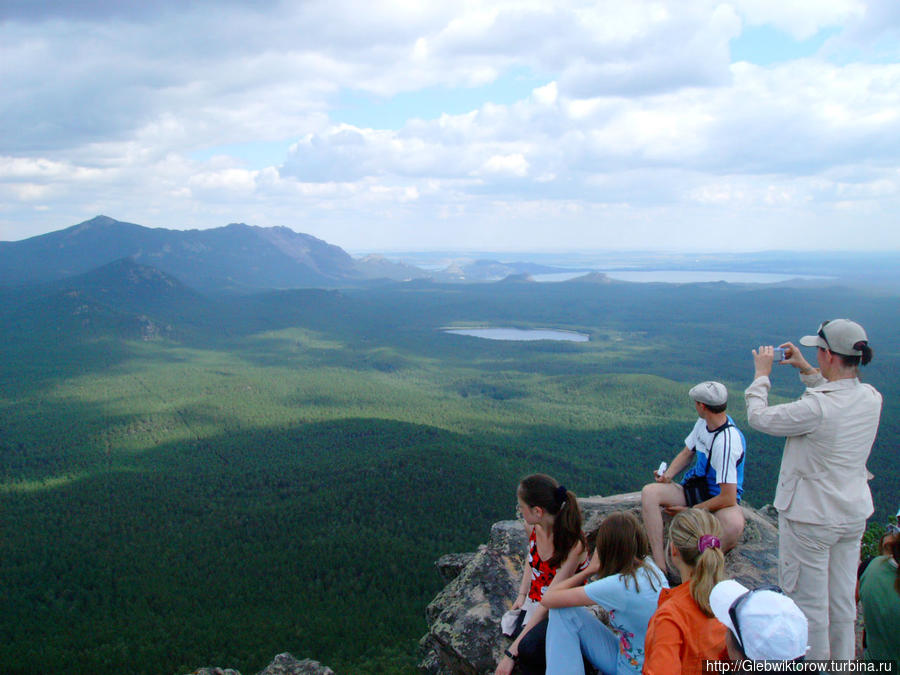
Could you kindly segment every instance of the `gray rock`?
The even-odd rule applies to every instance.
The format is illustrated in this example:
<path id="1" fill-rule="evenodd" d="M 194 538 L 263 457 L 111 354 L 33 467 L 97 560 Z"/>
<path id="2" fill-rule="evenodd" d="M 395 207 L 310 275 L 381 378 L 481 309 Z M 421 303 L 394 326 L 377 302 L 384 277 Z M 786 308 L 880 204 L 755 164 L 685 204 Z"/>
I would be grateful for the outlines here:
<path id="1" fill-rule="evenodd" d="M 457 553 L 447 554 L 438 559 L 435 563 L 439 573 L 446 583 L 455 579 L 474 557 L 475 553 L 469 553 Z"/>
<path id="2" fill-rule="evenodd" d="M 299 660 L 288 653 L 283 653 L 276 656 L 272 662 L 262 671 L 257 675 L 335 675 L 334 671 L 330 668 L 322 665 L 319 662 L 308 659 Z"/>
<path id="3" fill-rule="evenodd" d="M 492 673 L 509 641 L 500 634 L 499 625 L 501 617 L 514 601 L 521 578 L 526 538 L 522 521 L 502 521 L 493 525 L 488 543 L 469 555 L 468 561 L 425 609 L 429 631 L 419 642 L 419 671 L 431 675 L 482 675 Z M 777 583 L 777 529 L 768 512 L 761 513 L 743 506 L 746 525 L 740 545 L 726 555 L 726 568 L 729 576 L 750 587 L 765 583 Z M 585 530 L 590 539 L 603 517 L 613 511 L 628 510 L 640 517 L 640 493 L 630 493 L 621 495 L 578 499 L 585 516 Z M 456 557 L 458 563 L 466 558 Z M 665 516 L 666 527 L 670 518 Z"/>
<path id="4" fill-rule="evenodd" d="M 527 541 L 523 528 L 522 521 L 515 520 L 497 522 L 492 526 L 489 541 L 486 547 L 505 555 L 521 556 Z"/>
<path id="5" fill-rule="evenodd" d="M 472 675 L 492 670 L 505 647 L 498 638 L 500 617 L 510 605 L 508 598 L 516 596 L 517 577 L 521 574 L 521 552 L 514 556 L 483 546 L 460 574 L 452 580 L 426 609 L 429 631 L 420 644 L 420 649 L 425 657 L 420 665 L 428 673 L 457 673 L 461 675 Z M 522 534 L 524 548 L 524 530 Z"/>
<path id="6" fill-rule="evenodd" d="M 299 660 L 288 653 L 283 653 L 276 656 L 266 668 L 258 673 L 258 675 L 335 675 L 333 670 L 315 661 L 309 659 Z M 238 670 L 213 667 L 203 667 L 189 675 L 241 675 Z"/>

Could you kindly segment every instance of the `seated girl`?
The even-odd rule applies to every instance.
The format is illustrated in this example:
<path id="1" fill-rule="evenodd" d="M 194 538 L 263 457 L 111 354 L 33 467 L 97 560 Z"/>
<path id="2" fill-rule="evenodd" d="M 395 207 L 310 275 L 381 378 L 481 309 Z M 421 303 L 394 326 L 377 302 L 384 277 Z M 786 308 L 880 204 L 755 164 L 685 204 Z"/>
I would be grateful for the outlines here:
<path id="1" fill-rule="evenodd" d="M 650 618 L 656 610 L 661 589 L 668 586 L 665 577 L 652 560 L 647 536 L 642 525 L 634 515 L 628 512 L 614 512 L 603 520 L 597 532 L 595 552 L 587 569 L 547 590 L 541 603 L 551 610 L 546 641 L 547 675 L 584 675 L 582 655 L 603 674 L 636 675 L 641 672 L 644 659 L 644 638 Z M 610 628 L 603 624 L 584 605 L 598 604 L 609 612 Z M 594 573 L 603 577 L 585 586 L 581 586 Z"/>
<path id="2" fill-rule="evenodd" d="M 892 660 L 900 664 L 900 639 L 897 634 L 900 623 L 900 528 L 891 523 L 882 545 L 882 555 L 874 559 L 868 566 L 862 576 L 859 586 L 859 598 L 862 603 L 866 640 L 864 656 L 866 660 Z"/>
<path id="3" fill-rule="evenodd" d="M 716 517 L 704 509 L 690 508 L 678 513 L 671 521 L 667 551 L 668 564 L 679 571 L 683 584 L 661 592 L 658 609 L 650 620 L 645 641 L 644 675 L 700 674 L 704 672 L 704 661 L 727 661 L 726 628 L 714 617 L 709 600 L 710 592 L 717 583 L 725 578 L 724 559 L 721 549 L 721 528 Z"/>
<path id="4" fill-rule="evenodd" d="M 523 479 L 517 488 L 518 508 L 524 520 L 529 539 L 526 560 L 518 596 L 512 608 L 526 610 L 524 624 L 520 632 L 505 651 L 505 655 L 496 668 L 495 675 L 509 675 L 516 664 L 523 675 L 543 675 L 545 668 L 545 638 L 547 626 L 547 610 L 540 603 L 545 591 L 585 568 L 588 562 L 586 544 L 582 530 L 582 515 L 575 495 L 549 476 L 542 474 L 534 474 Z"/>

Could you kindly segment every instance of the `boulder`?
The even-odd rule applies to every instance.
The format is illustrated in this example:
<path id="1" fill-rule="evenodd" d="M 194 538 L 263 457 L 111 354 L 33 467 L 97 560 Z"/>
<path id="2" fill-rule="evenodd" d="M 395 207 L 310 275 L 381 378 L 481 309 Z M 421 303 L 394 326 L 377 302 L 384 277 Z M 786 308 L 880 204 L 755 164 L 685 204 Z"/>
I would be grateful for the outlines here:
<path id="1" fill-rule="evenodd" d="M 456 574 L 425 610 L 429 630 L 419 643 L 420 658 L 419 671 L 431 675 L 479 675 L 492 673 L 509 642 L 500 632 L 499 625 L 503 613 L 509 609 L 516 596 L 524 562 L 527 540 L 522 521 L 501 521 L 492 526 L 489 541 L 474 553 L 442 558 L 438 565 L 445 578 Z M 766 583 L 777 583 L 777 529 L 770 506 L 757 511 L 744 506 L 746 524 L 741 543 L 726 555 L 726 568 L 729 576 L 750 587 Z M 578 499 L 585 517 L 585 530 L 590 536 L 605 515 L 613 511 L 628 510 L 640 517 L 640 492 L 607 497 L 593 497 Z"/>
<path id="2" fill-rule="evenodd" d="M 262 671 L 257 675 L 335 675 L 334 671 L 330 668 L 310 659 L 299 660 L 288 653 L 283 653 L 276 656 L 272 662 Z"/>
<path id="3" fill-rule="evenodd" d="M 276 656 L 273 661 L 263 670 L 256 675 L 335 675 L 333 670 L 315 661 L 308 659 L 299 660 L 288 653 L 283 653 Z M 204 667 L 195 671 L 190 675 L 241 675 L 238 670 L 213 667 Z"/>
<path id="4" fill-rule="evenodd" d="M 459 575 L 462 571 L 476 555 L 473 551 L 466 553 L 453 553 L 442 556 L 435 563 L 439 573 L 444 580 L 448 582 L 452 580 Z"/>

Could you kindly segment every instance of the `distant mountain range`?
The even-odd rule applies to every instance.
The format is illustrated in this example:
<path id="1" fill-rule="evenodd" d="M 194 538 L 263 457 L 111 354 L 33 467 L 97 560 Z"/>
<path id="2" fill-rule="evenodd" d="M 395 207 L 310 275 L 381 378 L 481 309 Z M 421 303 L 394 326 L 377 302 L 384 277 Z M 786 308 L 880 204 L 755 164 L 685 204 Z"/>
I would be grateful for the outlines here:
<path id="1" fill-rule="evenodd" d="M 532 273 L 553 272 L 557 269 L 530 263 L 501 263 L 490 260 L 456 260 L 440 271 L 425 271 L 414 266 L 373 255 L 356 259 L 339 247 L 287 228 L 261 228 L 238 223 L 215 229 L 185 231 L 149 228 L 100 215 L 73 227 L 16 242 L 0 242 L 0 334 L 12 339 L 14 335 L 64 342 L 107 335 L 148 339 L 164 337 L 181 340 L 199 336 L 232 335 L 288 324 L 302 318 L 306 323 L 329 320 L 347 313 L 354 301 L 336 290 L 412 280 L 418 285 L 436 282 L 489 281 L 530 282 Z"/>
<path id="2" fill-rule="evenodd" d="M 0 287 L 54 281 L 85 273 L 125 258 L 168 274 L 188 286 L 203 291 L 246 291 L 309 287 L 330 287 L 376 279 L 402 280 L 430 276 L 417 268 L 373 255 L 358 261 L 339 247 L 284 227 L 262 228 L 239 223 L 216 229 L 186 231 L 149 228 L 100 216 L 68 228 L 17 242 L 0 242 Z"/>
<path id="3" fill-rule="evenodd" d="M 237 291 L 254 292 L 262 290 L 308 288 L 331 288 L 371 283 L 378 280 L 405 281 L 415 279 L 431 279 L 438 282 L 495 281 L 514 275 L 519 277 L 573 271 L 569 269 L 526 262 L 499 262 L 495 260 L 456 258 L 448 260 L 444 270 L 427 270 L 377 255 L 354 258 L 341 248 L 307 234 L 299 233 L 285 227 L 264 228 L 238 223 L 208 230 L 176 230 L 149 228 L 101 215 L 68 228 L 16 242 L 0 242 L 0 288 L 51 282 L 80 275 L 124 259 L 156 269 L 201 292 Z"/>

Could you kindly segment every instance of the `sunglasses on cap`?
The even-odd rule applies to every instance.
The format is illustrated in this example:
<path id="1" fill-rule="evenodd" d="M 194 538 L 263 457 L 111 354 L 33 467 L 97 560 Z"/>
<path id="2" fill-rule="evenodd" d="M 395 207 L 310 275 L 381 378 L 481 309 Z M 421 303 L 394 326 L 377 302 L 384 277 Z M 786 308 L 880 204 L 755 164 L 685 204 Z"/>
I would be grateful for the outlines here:
<path id="1" fill-rule="evenodd" d="M 736 598 L 729 608 L 728 613 L 734 627 L 738 642 L 742 649 L 744 649 L 744 645 L 737 613 L 740 607 L 755 593 L 762 591 L 770 591 L 784 595 L 784 591 L 777 585 L 766 584 L 750 590 L 741 595 Z"/>
<path id="2" fill-rule="evenodd" d="M 830 345 L 826 336 L 824 332 L 824 327 L 830 323 L 830 320 L 825 320 L 827 321 L 822 322 L 819 327 L 817 331 L 817 335 L 824 341 L 829 351 L 831 351 Z"/>

